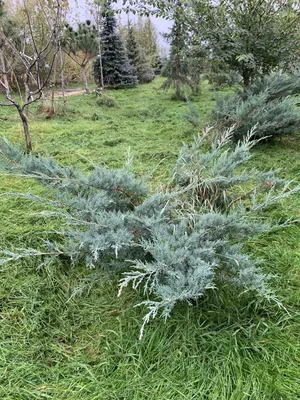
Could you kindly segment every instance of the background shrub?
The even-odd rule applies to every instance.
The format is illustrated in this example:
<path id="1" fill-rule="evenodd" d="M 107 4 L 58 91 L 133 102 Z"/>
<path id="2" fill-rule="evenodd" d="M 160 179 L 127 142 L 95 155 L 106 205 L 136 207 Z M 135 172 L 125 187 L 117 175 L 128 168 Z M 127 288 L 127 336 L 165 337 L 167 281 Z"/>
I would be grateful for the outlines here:
<path id="1" fill-rule="evenodd" d="M 110 96 L 105 94 L 99 94 L 97 98 L 96 102 L 99 107 L 115 107 L 116 105 L 116 103 L 113 97 Z"/>
<path id="2" fill-rule="evenodd" d="M 214 89 L 221 89 L 228 86 L 232 86 L 233 85 L 241 82 L 241 77 L 239 74 L 229 71 L 230 72 L 225 71 L 221 71 L 215 72 L 210 72 L 205 75 L 206 79 L 207 79 Z"/>
<path id="3" fill-rule="evenodd" d="M 300 127 L 300 111 L 297 105 L 297 100 L 294 96 L 300 92 L 300 81 L 298 75 L 289 74 L 271 74 L 258 79 L 253 82 L 247 90 L 238 92 L 233 96 L 229 96 L 217 97 L 216 106 L 213 112 L 213 117 L 220 126 L 227 127 L 234 125 L 234 138 L 237 140 L 244 138 L 252 127 L 256 124 L 256 137 L 261 138 L 266 136 L 271 137 L 294 133 L 298 131 Z"/>

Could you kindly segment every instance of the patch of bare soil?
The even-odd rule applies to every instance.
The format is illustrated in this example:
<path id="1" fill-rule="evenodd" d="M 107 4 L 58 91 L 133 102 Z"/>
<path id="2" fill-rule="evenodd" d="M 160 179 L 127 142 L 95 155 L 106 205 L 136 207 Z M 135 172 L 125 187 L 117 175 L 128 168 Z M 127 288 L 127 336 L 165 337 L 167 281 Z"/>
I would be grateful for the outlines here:
<path id="1" fill-rule="evenodd" d="M 84 89 L 69 89 L 71 90 L 66 90 L 65 93 L 65 97 L 68 97 L 74 95 L 82 94 L 86 93 Z M 55 97 L 63 97 L 63 93 L 61 91 L 59 92 L 55 92 Z"/>

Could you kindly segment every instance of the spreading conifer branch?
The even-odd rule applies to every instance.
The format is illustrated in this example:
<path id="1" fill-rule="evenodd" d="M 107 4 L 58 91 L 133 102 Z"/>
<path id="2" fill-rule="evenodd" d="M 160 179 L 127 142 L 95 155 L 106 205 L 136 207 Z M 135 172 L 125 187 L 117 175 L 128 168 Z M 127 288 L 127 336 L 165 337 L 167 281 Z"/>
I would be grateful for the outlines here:
<path id="1" fill-rule="evenodd" d="M 44 241 L 42 250 L 25 249 L 19 253 L 2 251 L 1 263 L 20 260 L 29 257 L 42 257 L 44 264 L 50 262 L 56 257 L 68 258 L 72 266 L 85 264 L 88 268 L 119 270 L 123 273 L 120 283 L 119 296 L 126 286 L 132 286 L 134 290 L 141 290 L 146 298 L 141 304 L 150 309 L 143 321 L 141 336 L 148 321 L 158 315 L 167 318 L 176 304 L 183 301 L 191 303 L 203 297 L 210 290 L 223 285 L 235 285 L 242 291 L 254 291 L 268 299 L 276 299 L 268 284 L 270 278 L 258 265 L 257 261 L 243 252 L 243 243 L 262 232 L 268 232 L 272 227 L 259 219 L 257 212 L 300 191 L 300 185 L 277 178 L 275 171 L 262 172 L 253 169 L 249 171 L 245 166 L 251 158 L 250 150 L 255 143 L 255 129 L 251 130 L 244 139 L 232 147 L 233 127 L 216 135 L 212 128 L 207 128 L 203 135 L 196 137 L 192 145 L 183 147 L 174 168 L 173 179 L 169 189 L 162 192 L 151 193 L 143 179 L 137 179 L 127 166 L 122 169 L 110 170 L 95 166 L 88 176 L 70 167 L 61 167 L 52 160 L 31 154 L 27 155 L 4 139 L 0 143 L 0 168 L 10 174 L 34 179 L 45 187 L 47 198 L 51 188 L 51 198 L 46 203 L 46 212 L 58 217 L 63 227 L 56 242 Z M 42 197 L 27 195 L 33 201 L 42 202 Z"/>

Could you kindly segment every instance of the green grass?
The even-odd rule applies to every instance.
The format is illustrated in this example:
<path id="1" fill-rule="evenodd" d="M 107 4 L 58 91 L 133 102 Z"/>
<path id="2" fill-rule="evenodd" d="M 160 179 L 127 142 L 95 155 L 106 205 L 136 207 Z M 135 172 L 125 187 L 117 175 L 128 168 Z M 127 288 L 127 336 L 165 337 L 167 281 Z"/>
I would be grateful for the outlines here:
<path id="1" fill-rule="evenodd" d="M 184 102 L 177 102 L 170 100 L 170 94 L 160 90 L 162 80 L 157 79 L 154 84 L 147 85 L 142 88 L 116 91 L 110 94 L 115 99 L 117 106 L 113 108 L 97 107 L 95 95 L 72 96 L 68 98 L 69 111 L 65 116 L 48 120 L 42 115 L 37 115 L 34 109 L 30 117 L 30 124 L 34 150 L 53 156 L 62 164 L 71 164 L 88 169 L 89 162 L 80 156 L 87 157 L 94 162 L 112 167 L 117 167 L 123 164 L 129 150 L 131 155 L 134 159 L 134 165 L 137 173 L 147 173 L 161 162 L 158 175 L 169 176 L 169 165 L 175 160 L 182 142 L 190 139 L 194 133 L 193 127 L 182 117 L 189 110 Z M 15 141 L 22 142 L 22 126 L 17 114 L 11 109 L 1 109 L 7 120 L 1 122 L 1 133 Z M 203 122 L 208 120 L 210 111 L 214 103 L 214 93 L 205 86 L 201 97 L 202 101 L 197 102 L 197 109 Z M 96 114 L 99 120 L 93 120 Z"/>
<path id="2" fill-rule="evenodd" d="M 121 298 L 116 298 L 117 286 L 115 282 L 107 280 L 69 301 L 70 296 L 84 278 L 92 277 L 96 272 L 84 268 L 72 269 L 62 263 L 40 271 L 33 260 L 1 266 L 0 305 L 0 398 L 12 400 L 26 399 L 145 400 L 250 400 L 292 400 L 300 398 L 300 343 L 299 339 L 300 273 L 300 233 L 299 224 L 283 230 L 277 230 L 248 243 L 247 250 L 264 259 L 263 269 L 278 276 L 272 281 L 278 295 L 288 310 L 289 315 L 275 305 L 257 301 L 251 294 L 241 296 L 227 288 L 210 293 L 196 308 L 183 304 L 177 307 L 166 324 L 160 318 L 150 323 L 141 342 L 137 339 L 144 309 L 132 307 L 143 298 L 128 289 Z M 90 168 L 90 161 L 114 167 L 122 166 L 129 148 L 136 174 L 154 173 L 154 182 L 170 178 L 171 168 L 182 142 L 191 140 L 196 131 L 182 116 L 188 111 L 185 103 L 170 101 L 170 94 L 158 90 L 161 83 L 158 79 L 152 84 L 133 89 L 111 92 L 118 105 L 114 108 L 98 108 L 95 96 L 75 96 L 68 99 L 69 113 L 48 120 L 34 109 L 30 117 L 30 126 L 35 149 L 43 154 L 52 156 L 62 165 L 73 164 L 85 170 Z M 37 213 L 41 208 L 21 198 L 0 196 L 0 215 L 1 221 L 0 244 L 2 248 L 36 246 L 58 226 L 57 221 L 39 217 Z M 300 141 L 298 137 L 289 137 L 255 148 L 252 165 L 263 169 L 282 168 L 281 176 L 299 181 L 300 161 Z M 0 109 L 0 134 L 17 143 L 24 144 L 20 122 L 12 109 Z M 264 213 L 263 217 L 274 222 L 280 219 L 300 218 L 300 203 L 298 195 Z M 41 192 L 40 187 L 29 180 L 24 181 L 1 176 L 0 192 Z M 204 125 L 209 119 L 209 113 L 214 103 L 214 94 L 205 84 L 202 93 L 193 101 Z"/>

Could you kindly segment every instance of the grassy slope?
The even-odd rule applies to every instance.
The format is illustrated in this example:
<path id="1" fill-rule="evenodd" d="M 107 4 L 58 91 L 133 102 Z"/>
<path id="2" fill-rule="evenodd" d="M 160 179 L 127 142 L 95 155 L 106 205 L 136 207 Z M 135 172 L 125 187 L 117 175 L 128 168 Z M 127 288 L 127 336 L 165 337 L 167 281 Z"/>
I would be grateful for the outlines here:
<path id="1" fill-rule="evenodd" d="M 299 398 L 300 388 L 299 355 L 300 251 L 299 247 L 300 237 L 299 227 L 295 226 L 263 236 L 248 244 L 248 250 L 265 259 L 264 270 L 278 274 L 274 284 L 290 315 L 271 304 L 257 304 L 250 295 L 240 296 L 233 292 L 211 293 L 199 307 L 179 306 L 165 326 L 159 319 L 149 325 L 141 342 L 137 338 L 144 310 L 131 307 L 142 299 L 129 290 L 120 298 L 116 298 L 116 284 L 109 282 L 96 285 L 92 291 L 67 302 L 79 279 L 93 273 L 82 269 L 70 270 L 67 265 L 57 265 L 49 270 L 37 270 L 32 262 L 1 266 L 0 305 L 0 399 L 19 399 L 154 400 L 192 399 L 203 400 L 283 400 Z M 70 114 L 47 121 L 37 113 L 31 114 L 31 127 L 35 150 L 55 157 L 62 164 L 72 164 L 87 170 L 90 164 L 83 156 L 95 162 L 119 167 L 123 162 L 129 147 L 137 174 L 155 170 L 155 181 L 166 179 L 182 141 L 189 141 L 195 132 L 181 116 L 187 111 L 185 104 L 169 100 L 169 95 L 158 90 L 160 82 L 128 91 L 120 91 L 112 93 L 120 107 L 111 109 L 99 109 L 93 96 L 81 96 L 69 98 Z M 21 199 L 0 197 L 0 215 L 1 221 L 0 244 L 4 249 L 13 246 L 37 246 L 41 236 L 56 226 L 55 221 L 42 219 L 33 213 L 40 209 Z M 283 176 L 299 179 L 300 161 L 300 141 L 296 138 L 289 138 L 256 149 L 253 164 L 263 169 L 282 167 Z M 12 109 L 0 109 L 0 134 L 22 144 L 21 126 Z M 299 196 L 273 208 L 263 216 L 275 221 L 281 218 L 300 217 Z M 33 191 L 39 194 L 40 188 L 30 181 L 22 181 L 1 176 L 0 191 Z M 203 121 L 207 121 L 213 102 L 213 93 L 204 87 L 202 94 L 194 103 Z M 91 120 L 94 113 L 98 115 L 98 121 Z"/>

